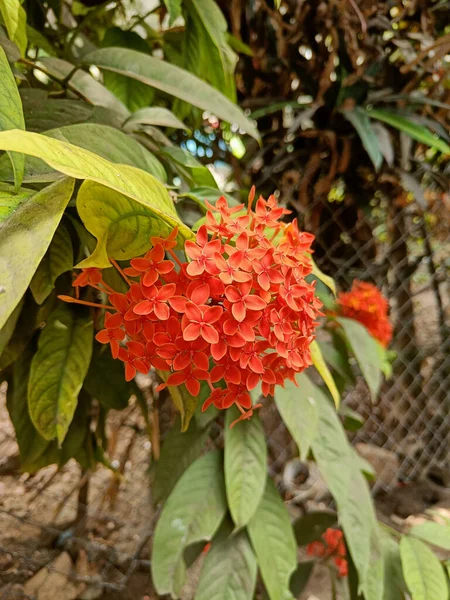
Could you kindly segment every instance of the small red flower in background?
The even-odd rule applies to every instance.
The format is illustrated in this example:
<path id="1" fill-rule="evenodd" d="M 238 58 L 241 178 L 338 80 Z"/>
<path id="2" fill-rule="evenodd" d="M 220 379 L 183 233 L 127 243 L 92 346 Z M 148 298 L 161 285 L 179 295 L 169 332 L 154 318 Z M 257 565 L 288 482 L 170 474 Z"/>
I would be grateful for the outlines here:
<path id="1" fill-rule="evenodd" d="M 251 190 L 247 209 L 242 205 L 230 207 L 225 198 L 220 198 L 214 207 L 209 202 L 206 223 L 199 228 L 195 241 L 186 241 L 184 250 L 189 262 L 181 262 L 174 252 L 177 236 L 176 228 L 167 238 L 152 237 L 153 248 L 142 257 L 131 258 L 130 266 L 123 270 L 112 260 L 129 286 L 128 292 L 120 295 L 102 280 L 101 270 L 86 269 L 75 280 L 75 286 L 90 285 L 108 295 L 111 305 L 105 319 L 105 329 L 97 334 L 97 341 L 110 344 L 113 356 L 124 362 L 128 381 L 138 372 L 145 373 L 151 368 L 169 373 L 160 387 L 184 385 L 193 396 L 199 395 L 201 381 L 206 381 L 212 393 L 203 404 L 204 411 L 212 404 L 220 410 L 236 405 L 241 412 L 240 420 L 249 418 L 255 409 L 249 392 L 261 382 L 263 395 L 273 395 L 275 385 L 283 385 L 285 379 L 295 380 L 295 375 L 312 364 L 310 349 L 322 304 L 315 295 L 315 286 L 304 279 L 312 272 L 311 247 L 314 237 L 299 230 L 296 221 L 287 224 L 279 220 L 287 213 L 272 196 L 266 201 L 260 196 L 253 211 L 254 190 Z M 67 301 L 78 301 L 64 296 Z"/>
<path id="2" fill-rule="evenodd" d="M 388 317 L 389 305 L 387 300 L 376 286 L 370 283 L 355 280 L 349 292 L 340 292 L 337 299 L 338 311 L 341 316 L 351 318 L 358 321 L 366 327 L 373 337 L 375 337 L 385 349 L 389 344 L 392 338 L 392 326 Z"/>
<path id="3" fill-rule="evenodd" d="M 322 536 L 323 542 L 319 541 L 315 541 L 309 544 L 308 545 L 306 550 L 308 555 L 315 556 L 321 558 L 332 558 L 335 564 L 338 568 L 338 573 L 340 577 L 344 577 L 348 575 L 348 563 L 346 559 L 346 548 L 342 531 L 336 529 L 328 528 Z"/>

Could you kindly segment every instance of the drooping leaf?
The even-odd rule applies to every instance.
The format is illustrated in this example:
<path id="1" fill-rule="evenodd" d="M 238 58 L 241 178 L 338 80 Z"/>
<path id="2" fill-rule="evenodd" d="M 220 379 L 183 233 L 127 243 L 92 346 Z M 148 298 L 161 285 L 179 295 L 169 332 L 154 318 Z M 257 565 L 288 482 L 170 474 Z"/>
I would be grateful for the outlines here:
<path id="1" fill-rule="evenodd" d="M 10 314 L 21 299 L 49 245 L 72 193 L 74 185 L 73 180 L 65 179 L 45 188 L 21 204 L 17 209 L 2 225 L 0 239 L 0 283 L 2 290 L 0 297 L 0 329 L 2 328 Z"/>
<path id="2" fill-rule="evenodd" d="M 3 48 L 0 45 L 0 131 L 15 129 L 25 129 L 25 124 L 20 96 L 13 75 Z M 7 152 L 13 168 L 16 191 L 17 193 L 22 183 L 24 170 L 25 158 L 23 154 L 14 152 Z M 0 9 L 3 5 L 2 14 L 5 9 L 8 10 L 8 1 L 11 8 L 16 0 L 6 0 L 6 4 L 0 3 Z M 23 11 L 23 9 L 17 0 L 18 10 Z"/>
<path id="3" fill-rule="evenodd" d="M 30 287 L 36 302 L 41 305 L 54 288 L 55 281 L 61 274 L 72 269 L 73 265 L 73 250 L 71 238 L 66 228 L 61 224 L 57 229 L 46 253 L 42 259 L 30 283 Z"/>
<path id="4" fill-rule="evenodd" d="M 93 329 L 92 318 L 89 313 L 75 311 L 65 303 L 60 303 L 50 317 L 46 326 L 39 337 L 38 349 L 32 361 L 28 389 L 28 405 L 31 419 L 39 433 L 47 440 L 57 439 L 58 444 L 62 444 L 74 415 L 78 396 L 88 369 L 92 351 Z"/>
<path id="5" fill-rule="evenodd" d="M 383 358 L 380 354 L 379 348 L 377 343 L 364 326 L 357 321 L 352 319 L 342 317 L 338 317 L 336 320 L 343 328 L 346 338 L 353 352 L 368 386 L 371 394 L 372 400 L 376 399 L 382 380 Z"/>
<path id="6" fill-rule="evenodd" d="M 377 172 L 383 161 L 383 157 L 376 132 L 373 128 L 371 121 L 367 113 L 367 111 L 360 107 L 356 107 L 351 110 L 343 110 L 342 113 L 345 118 L 353 125 L 357 132 L 365 149 L 367 152 Z"/>
<path id="7" fill-rule="evenodd" d="M 255 512 L 262 497 L 265 488 L 267 475 L 267 448 L 262 424 L 257 414 L 249 420 L 238 423 L 230 429 L 231 423 L 239 417 L 239 412 L 235 407 L 226 411 L 225 419 L 224 438 L 225 458 L 224 462 L 226 490 L 230 513 L 237 528 L 244 527 Z"/>
<path id="8" fill-rule="evenodd" d="M 383 109 L 374 109 L 367 111 L 367 115 L 371 118 L 379 120 L 403 132 L 411 138 L 432 148 L 434 148 L 446 155 L 450 155 L 450 146 L 436 135 L 432 133 L 425 126 L 417 124 L 412 120 L 396 112 Z"/>
<path id="9" fill-rule="evenodd" d="M 327 529 L 332 527 L 336 524 L 337 516 L 335 513 L 322 511 L 310 511 L 303 516 L 297 519 L 293 525 L 293 527 L 297 543 L 300 546 L 305 546 L 316 540 L 320 540 L 322 535 Z"/>
<path id="10" fill-rule="evenodd" d="M 227 511 L 221 452 L 215 451 L 207 454 L 194 462 L 184 473 L 170 495 L 163 509 L 155 531 L 152 559 L 152 579 L 158 595 L 169 594 L 173 597 L 178 598 L 185 580 L 186 567 L 183 557 L 184 549 L 189 545 L 203 540 L 210 541 L 218 529 Z"/>
<path id="11" fill-rule="evenodd" d="M 444 570 L 438 559 L 430 549 L 420 540 L 404 536 L 400 542 L 400 552 L 404 577 L 409 591 L 413 600 L 448 600 L 448 586 Z"/>
<path id="12" fill-rule="evenodd" d="M 429 521 L 413 526 L 409 532 L 409 535 L 433 545 L 444 549 L 450 551 L 450 524 L 443 524 Z"/>
<path id="13" fill-rule="evenodd" d="M 202 568 L 194 600 L 253 600 L 256 582 L 257 568 L 256 559 L 248 539 L 247 533 L 243 531 L 233 536 L 233 528 L 231 522 L 225 522 L 213 541 Z"/>
<path id="14" fill-rule="evenodd" d="M 192 233 L 178 218 L 173 203 L 163 185 L 155 178 L 148 173 L 127 165 L 116 165 L 89 151 L 67 143 L 34 133 L 15 130 L 7 133 L 0 133 L 0 148 L 13 150 L 20 149 L 25 153 L 40 158 L 51 166 L 67 175 L 81 179 L 91 180 L 115 190 L 136 201 L 150 210 L 171 228 L 178 225 L 181 239 L 187 239 L 194 237 Z"/>
<path id="15" fill-rule="evenodd" d="M 289 516 L 282 499 L 271 480 L 268 476 L 264 495 L 255 513 L 248 524 L 248 531 L 252 545 L 256 554 L 262 578 L 270 600 L 293 600 L 293 596 L 289 590 L 290 579 L 297 566 L 297 552 L 295 539 Z"/>
<path id="16" fill-rule="evenodd" d="M 0 13 L 2 16 L 10 39 L 18 46 L 23 57 L 25 53 L 27 45 L 26 20 L 26 13 L 19 0 L 0 0 Z"/>
<path id="17" fill-rule="evenodd" d="M 96 345 L 83 386 L 88 393 L 99 401 L 102 405 L 108 409 L 121 410 L 127 407 L 131 395 L 135 393 L 136 389 L 134 381 L 126 382 L 125 377 L 123 363 L 112 358 L 109 348 L 103 346 L 100 348 Z"/>
<path id="18" fill-rule="evenodd" d="M 322 378 L 326 385 L 335 403 L 337 409 L 339 409 L 340 403 L 340 395 L 333 377 L 329 370 L 322 354 L 321 349 L 317 342 L 314 340 L 310 346 L 312 359 L 314 366 Z"/>
<path id="19" fill-rule="evenodd" d="M 326 274 L 322 272 L 313 259 L 311 259 L 312 265 L 313 267 L 312 274 L 323 283 L 333 292 L 334 296 L 336 296 L 336 287 L 333 278 Z"/>
<path id="20" fill-rule="evenodd" d="M 200 455 L 205 445 L 208 435 L 207 431 L 197 426 L 194 419 L 186 432 L 181 432 L 176 424 L 174 425 L 165 438 L 162 446 L 160 458 L 156 464 L 154 484 L 152 489 L 154 501 L 157 503 L 165 500 L 169 495 L 177 482 L 186 470 Z"/>
<path id="21" fill-rule="evenodd" d="M 103 85 L 95 79 L 88 73 L 79 69 L 75 73 L 73 64 L 58 58 L 52 57 L 45 57 L 38 60 L 50 74 L 63 81 L 72 73 L 69 82 L 70 86 L 84 98 L 94 105 L 111 109 L 121 116 L 124 120 L 129 117 L 130 112 L 118 98 Z"/>
<path id="22" fill-rule="evenodd" d="M 308 454 L 312 441 L 316 435 L 318 422 L 318 414 L 317 407 L 314 396 L 308 393 L 308 388 L 303 386 L 301 382 L 298 388 L 289 380 L 283 388 L 278 387 L 275 394 L 275 402 L 279 412 L 285 424 L 299 448 L 301 460 L 305 460 Z"/>
<path id="23" fill-rule="evenodd" d="M 166 108 L 162 107 L 147 107 L 139 110 L 132 114 L 130 118 L 125 123 L 123 128 L 127 131 L 133 131 L 144 125 L 152 125 L 177 129 L 183 129 L 189 131 L 189 128 L 180 120 L 175 116 L 173 112 Z"/>
<path id="24" fill-rule="evenodd" d="M 182 168 L 182 173 L 185 169 L 192 180 L 194 186 L 200 186 L 216 188 L 218 187 L 211 172 L 203 165 L 193 157 L 191 153 L 178 147 L 167 147 L 162 152 L 162 156 L 167 156 L 174 162 Z"/>
<path id="25" fill-rule="evenodd" d="M 181 6 L 182 0 L 164 0 L 164 4 L 165 4 L 170 15 L 169 26 L 172 26 L 174 21 L 180 16 L 181 16 Z"/>
<path id="26" fill-rule="evenodd" d="M 200 79 L 188 72 L 176 66 L 153 57 L 131 50 L 120 48 L 105 48 L 90 53 L 82 59 L 85 64 L 94 64 L 100 68 L 125 75 L 139 80 L 168 94 L 181 99 L 199 108 L 209 111 L 227 122 L 235 123 L 258 141 L 259 135 L 256 128 L 251 120 L 247 119 L 241 110 L 223 95 Z"/>
<path id="27" fill-rule="evenodd" d="M 17 194 L 14 187 L 7 184 L 0 183 L 0 224 L 8 218 L 18 207 L 24 201 L 37 192 L 26 188 L 20 188 Z"/>

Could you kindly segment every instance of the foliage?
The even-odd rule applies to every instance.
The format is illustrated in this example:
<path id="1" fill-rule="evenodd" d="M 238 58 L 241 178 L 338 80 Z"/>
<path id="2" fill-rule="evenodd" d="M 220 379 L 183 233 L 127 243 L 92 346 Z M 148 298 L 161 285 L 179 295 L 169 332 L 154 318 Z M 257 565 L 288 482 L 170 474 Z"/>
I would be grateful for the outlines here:
<path id="1" fill-rule="evenodd" d="M 386 327 L 381 338 L 366 315 L 373 309 L 364 294 L 335 298 L 335 284 L 310 258 L 313 235 L 300 230 L 286 206 L 296 207 L 290 195 L 254 200 L 246 165 L 258 155 L 261 137 L 276 136 L 272 148 L 287 146 L 279 154 L 301 156 L 310 181 L 299 185 L 300 204 L 308 204 L 311 181 L 316 178 L 316 193 L 327 194 L 339 174 L 355 187 L 348 143 L 365 148 L 372 187 L 397 159 L 398 131 L 418 142 L 403 160 L 426 154 L 429 178 L 450 148 L 439 124 L 444 101 L 425 64 L 420 78 L 431 103 L 400 88 L 371 97 L 385 57 L 368 68 L 371 38 L 363 36 L 364 61 L 358 59 L 359 38 L 351 38 L 352 3 L 347 3 L 336 30 L 322 31 L 316 5 L 307 16 L 299 4 L 295 19 L 317 25 L 303 28 L 306 36 L 322 36 L 313 44 L 324 74 L 314 78 L 295 47 L 295 60 L 279 48 L 290 43 L 291 2 L 262 2 L 262 20 L 273 37 L 268 43 L 277 60 L 293 67 L 280 70 L 259 57 L 251 33 L 256 18 L 250 9 L 249 38 L 229 8 L 213 0 L 164 0 L 148 15 L 124 11 L 123 2 L 80 2 L 69 13 L 68 3 L 0 0 L 0 313 L 0 376 L 7 384 L 7 405 L 18 440 L 22 469 L 30 472 L 75 458 L 85 469 L 94 469 L 98 461 L 108 464 L 103 423 L 107 411 L 123 409 L 136 394 L 148 423 L 148 409 L 134 380 L 137 370 L 159 382 L 160 401 L 166 387 L 181 418 L 164 439 L 160 459 L 152 473 L 155 501 L 163 504 L 153 543 L 152 576 L 157 593 L 180 597 L 190 560 L 205 552 L 196 598 L 253 600 L 260 579 L 270 600 L 293 598 L 306 583 L 312 568 L 311 561 L 297 563 L 297 547 L 310 544 L 311 555 L 327 559 L 331 577 L 350 593 L 344 560 L 365 600 L 404 599 L 407 589 L 414 600 L 445 600 L 447 575 L 427 542 L 448 548 L 448 528 L 416 527 L 398 543 L 380 531 L 361 461 L 347 440 L 343 424 L 356 425 L 358 416 L 339 403 L 343 388 L 354 384 L 354 358 L 375 399 L 388 366 Z M 335 501 L 338 513 L 310 515 L 293 524 L 280 494 L 268 473 L 263 421 L 255 411 L 273 400 L 303 458 L 315 461 Z M 269 72 L 289 100 L 263 106 L 250 117 L 235 101 L 248 87 L 251 101 L 258 95 L 255 72 Z M 217 164 L 208 167 L 189 152 L 189 140 L 206 140 L 210 156 L 222 152 L 236 167 L 236 184 L 225 194 Z M 313 128 L 307 136 L 302 134 L 302 108 L 294 98 L 293 73 L 314 97 Z M 288 107 L 295 113 L 294 147 L 285 144 L 286 129 L 273 127 L 273 118 Z M 377 306 L 388 328 L 386 305 L 374 289 Z M 409 109 L 401 115 L 391 107 L 404 102 Z M 393 48 L 397 30 L 382 46 Z M 339 57 L 337 78 L 329 78 Z M 399 67 L 391 56 L 388 72 Z M 316 162 L 326 148 L 328 160 Z M 239 204 L 250 193 L 249 207 Z M 301 219 L 307 231 L 315 224 Z M 381 26 L 371 25 L 377 38 Z"/>

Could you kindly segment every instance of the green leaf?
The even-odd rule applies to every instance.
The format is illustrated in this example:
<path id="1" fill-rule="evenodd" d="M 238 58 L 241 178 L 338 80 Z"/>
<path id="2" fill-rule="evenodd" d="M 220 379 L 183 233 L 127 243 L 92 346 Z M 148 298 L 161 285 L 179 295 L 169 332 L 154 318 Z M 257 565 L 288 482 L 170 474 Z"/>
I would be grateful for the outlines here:
<path id="1" fill-rule="evenodd" d="M 338 336 L 333 336 L 332 341 L 334 343 L 318 341 L 318 344 L 326 361 L 335 372 L 338 375 L 348 382 L 354 382 L 354 376 L 351 370 L 347 349 L 343 340 Z"/>
<path id="2" fill-rule="evenodd" d="M 150 107 L 146 108 L 143 108 L 137 111 L 125 122 L 124 127 L 125 131 L 133 131 L 144 125 L 152 125 L 177 129 L 183 129 L 189 131 L 189 129 L 182 121 L 177 118 L 173 112 L 166 108 L 162 107 Z"/>
<path id="3" fill-rule="evenodd" d="M 379 120 L 403 132 L 413 139 L 430 147 L 437 149 L 445 155 L 450 155 L 450 146 L 444 141 L 429 131 L 425 126 L 419 125 L 410 119 L 395 112 L 382 109 L 371 109 L 370 111 L 366 111 L 369 117 Z"/>
<path id="4" fill-rule="evenodd" d="M 169 495 L 177 482 L 186 470 L 200 455 L 204 447 L 208 436 L 208 432 L 197 427 L 194 419 L 186 432 L 180 432 L 177 423 L 172 427 L 166 437 L 163 443 L 159 460 L 156 464 L 154 484 L 152 489 L 154 501 L 158 503 L 165 500 Z"/>
<path id="5" fill-rule="evenodd" d="M 248 532 L 256 554 L 262 578 L 270 600 L 294 600 L 289 590 L 290 579 L 297 566 L 297 551 L 295 539 L 289 515 L 279 494 L 270 478 L 268 477 L 264 494 L 256 512 L 248 524 Z"/>
<path id="6" fill-rule="evenodd" d="M 209 111 L 225 121 L 236 124 L 254 138 L 259 140 L 260 136 L 253 122 L 246 117 L 242 111 L 222 94 L 194 75 L 176 66 L 153 57 L 131 50 L 120 48 L 106 48 L 94 51 L 83 58 L 84 64 L 94 64 L 100 68 L 125 75 L 143 82 L 170 95 L 183 100 L 201 109 Z"/>
<path id="7" fill-rule="evenodd" d="M 3 49 L 0 45 L 0 130 L 25 129 L 25 124 L 20 96 L 12 72 Z M 9 157 L 13 168 L 16 192 L 18 192 L 22 183 L 24 170 L 25 159 L 24 154 L 8 152 Z M 1 8 L 4 0 L 0 0 L 0 10 Z M 23 10 L 19 4 L 18 9 Z"/>
<path id="8" fill-rule="evenodd" d="M 265 489 L 267 473 L 267 448 L 262 424 L 257 413 L 249 420 L 240 422 L 230 429 L 231 423 L 241 415 L 235 407 L 226 411 L 225 419 L 224 438 L 225 457 L 224 461 L 226 489 L 229 509 L 234 522 L 237 528 L 245 526 L 256 510 Z"/>
<path id="9" fill-rule="evenodd" d="M 171 228 L 178 225 L 181 239 L 189 239 L 193 237 L 192 232 L 182 224 L 177 215 L 172 201 L 163 185 L 151 175 L 143 171 L 127 165 L 116 165 L 89 151 L 67 143 L 34 133 L 15 131 L 0 133 L 0 149 L 11 150 L 21 149 L 24 153 L 40 158 L 54 168 L 75 178 L 91 180 L 115 190 L 131 198 L 150 210 Z"/>
<path id="10" fill-rule="evenodd" d="M 297 543 L 300 546 L 305 546 L 316 540 L 320 540 L 323 533 L 329 528 L 335 526 L 337 519 L 337 515 L 331 512 L 317 511 L 312 511 L 305 514 L 294 522 L 293 527 Z"/>
<path id="11" fill-rule="evenodd" d="M 433 545 L 444 549 L 450 551 L 450 524 L 442 524 L 429 521 L 431 522 L 426 522 L 413 526 L 409 532 L 409 535 Z"/>
<path id="12" fill-rule="evenodd" d="M 404 536 L 400 542 L 400 552 L 404 575 L 407 586 L 413 600 L 448 600 L 448 588 L 445 573 L 442 566 L 437 558 L 429 548 L 422 541 Z"/>
<path id="13" fill-rule="evenodd" d="M 168 386 L 167 388 L 170 394 L 174 404 L 180 414 L 181 420 L 181 431 L 186 432 L 189 426 L 191 420 L 196 410 L 198 403 L 198 397 L 193 397 L 188 391 L 184 385 L 179 386 Z M 166 382 L 171 373 L 169 372 L 157 371 L 160 377 Z"/>
<path id="14" fill-rule="evenodd" d="M 253 600 L 256 582 L 257 570 L 256 559 L 248 539 L 246 532 L 241 532 L 236 535 L 232 535 L 232 524 L 226 522 L 214 539 L 203 565 L 194 600 Z"/>
<path id="15" fill-rule="evenodd" d="M 22 299 L 17 305 L 7 320 L 4 326 L 0 331 L 0 358 L 7 347 L 12 336 L 23 306 L 24 300 Z M 0 369 L 1 371 L 1 364 Z"/>
<path id="16" fill-rule="evenodd" d="M 0 285 L 2 289 L 0 296 L 0 330 L 22 297 L 49 245 L 72 193 L 74 185 L 73 180 L 65 179 L 45 188 L 21 204 L 2 226 L 0 238 Z M 6 133 L 0 133 L 1 138 Z"/>
<path id="17" fill-rule="evenodd" d="M 170 16 L 169 25 L 171 27 L 176 19 L 181 16 L 181 8 L 182 0 L 163 0 L 165 4 Z"/>
<path id="18" fill-rule="evenodd" d="M 333 292 L 334 296 L 336 296 L 336 287 L 333 278 L 323 273 L 311 257 L 312 267 L 313 267 L 312 274 L 323 283 Z"/>
<path id="19" fill-rule="evenodd" d="M 0 0 L 0 12 L 3 18 L 10 39 L 17 44 L 21 52 L 22 56 L 25 55 L 27 45 L 26 22 L 26 13 L 19 0 Z"/>
<path id="20" fill-rule="evenodd" d="M 7 406 L 10 417 L 15 429 L 16 437 L 19 447 L 22 471 L 34 471 L 33 466 L 50 446 L 50 442 L 41 437 L 35 428 L 30 418 L 28 410 L 27 393 L 31 362 L 33 357 L 33 348 L 30 345 L 22 354 L 14 364 L 12 381 L 7 393 Z"/>
<path id="21" fill-rule="evenodd" d="M 299 376 L 299 386 L 315 400 L 319 417 L 317 433 L 311 445 L 313 453 L 320 471 L 337 504 L 339 521 L 343 528 L 347 543 L 357 570 L 359 578 L 366 600 L 380 600 L 382 595 L 383 565 L 378 528 L 369 488 L 361 472 L 352 447 L 350 446 L 338 417 L 330 402 L 320 388 L 312 383 L 304 373 Z"/>
<path id="22" fill-rule="evenodd" d="M 297 388 L 292 381 L 287 381 L 284 388 L 278 387 L 275 394 L 275 402 L 279 412 L 285 424 L 297 445 L 299 449 L 301 459 L 305 460 L 308 454 L 312 441 L 317 434 L 318 418 L 318 411 L 314 396 L 308 393 L 309 389 L 301 384 Z"/>
<path id="23" fill-rule="evenodd" d="M 110 109 L 122 117 L 123 120 L 130 116 L 130 112 L 122 102 L 108 89 L 89 74 L 79 69 L 74 72 L 74 65 L 66 61 L 53 57 L 39 58 L 39 61 L 51 75 L 62 81 L 66 79 L 70 76 L 69 82 L 71 87 L 80 94 L 93 105 Z"/>
<path id="24" fill-rule="evenodd" d="M 82 101 L 66 99 L 48 99 L 46 96 L 42 98 L 23 95 L 22 98 L 25 121 L 27 130 L 35 132 L 47 132 L 58 128 L 81 123 L 87 123 L 94 113 L 94 107 Z"/>
<path id="25" fill-rule="evenodd" d="M 314 366 L 322 378 L 326 385 L 334 401 L 336 408 L 339 409 L 340 403 L 340 395 L 335 383 L 334 379 L 330 372 L 322 354 L 321 349 L 317 342 L 314 340 L 310 345 L 312 361 Z"/>
<path id="26" fill-rule="evenodd" d="M 18 206 L 37 192 L 33 190 L 22 188 L 15 194 L 15 187 L 0 183 L 0 224 L 8 218 L 18 207 Z"/>
<path id="27" fill-rule="evenodd" d="M 121 361 L 113 359 L 109 349 L 104 346 L 99 347 L 96 343 L 95 348 L 84 383 L 84 387 L 88 393 L 99 401 L 102 405 L 108 409 L 121 410 L 127 407 L 129 399 L 136 390 L 134 382 L 125 382 L 124 366 Z"/>
<path id="28" fill-rule="evenodd" d="M 403 575 L 400 553 L 399 546 L 397 542 L 387 535 L 382 535 L 381 539 L 385 570 L 385 576 L 383 600 L 396 600 L 403 599 L 407 590 Z"/>
<path id="29" fill-rule="evenodd" d="M 27 23 L 26 27 L 26 31 L 28 39 L 29 44 L 43 50 L 50 56 L 56 55 L 56 50 L 47 39 L 44 35 L 29 25 Z"/>
<path id="30" fill-rule="evenodd" d="M 207 168 L 194 158 L 190 152 L 178 147 L 169 147 L 162 150 L 161 154 L 168 157 L 183 169 L 186 169 L 195 186 L 200 186 L 216 188 L 218 187 L 211 172 Z"/>
<path id="31" fill-rule="evenodd" d="M 343 328 L 346 338 L 358 362 L 362 374 L 368 385 L 371 394 L 372 400 L 376 399 L 382 380 L 383 358 L 380 353 L 378 344 L 372 337 L 364 326 L 357 321 L 349 318 L 338 317 L 336 320 Z"/>
<path id="32" fill-rule="evenodd" d="M 37 269 L 30 283 L 30 287 L 37 304 L 42 304 L 54 288 L 56 279 L 63 273 L 72 269 L 73 265 L 73 250 L 71 238 L 66 228 L 61 224 L 57 229 L 48 249 Z"/>
<path id="33" fill-rule="evenodd" d="M 222 197 L 226 198 L 230 206 L 234 206 L 238 205 L 238 201 L 231 195 L 223 192 L 215 187 L 216 188 L 206 187 L 197 187 L 178 195 L 179 198 L 188 198 L 194 201 L 201 209 L 204 214 L 208 211 L 204 201 L 208 200 L 211 204 L 215 205 L 218 199 Z"/>
<path id="34" fill-rule="evenodd" d="M 367 111 L 360 107 L 356 107 L 351 110 L 342 110 L 342 115 L 353 125 L 357 132 L 365 149 L 367 152 L 374 166 L 376 171 L 378 171 L 382 164 L 383 158 L 379 143 L 378 138 L 369 118 Z"/>
<path id="35" fill-rule="evenodd" d="M 183 556 L 184 549 L 191 544 L 204 540 L 210 541 L 218 529 L 227 511 L 222 465 L 222 457 L 220 452 L 216 451 L 207 454 L 190 465 L 176 485 L 163 508 L 154 536 L 152 560 L 152 579 L 158 595 L 169 594 L 178 598 L 185 581 L 186 568 Z"/>
<path id="36" fill-rule="evenodd" d="M 32 361 L 28 390 L 28 405 L 31 418 L 36 428 L 43 437 L 48 440 L 56 438 L 59 445 L 63 442 L 75 412 L 78 396 L 88 369 L 92 351 L 93 323 L 90 315 L 85 315 L 84 311 L 80 314 L 67 305 L 60 303 L 51 315 L 47 324 L 39 338 L 38 349 Z"/>

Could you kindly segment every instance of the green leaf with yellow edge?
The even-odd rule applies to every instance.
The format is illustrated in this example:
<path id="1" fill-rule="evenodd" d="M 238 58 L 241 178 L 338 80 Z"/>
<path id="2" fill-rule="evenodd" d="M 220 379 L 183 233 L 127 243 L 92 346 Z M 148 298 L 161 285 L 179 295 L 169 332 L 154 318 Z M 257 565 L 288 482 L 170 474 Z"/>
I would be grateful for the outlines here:
<path id="1" fill-rule="evenodd" d="M 448 600 L 448 595 L 449 591 L 446 576 L 444 570 L 439 560 L 431 550 L 421 541 L 407 536 L 403 536 L 400 542 L 400 553 L 404 576 L 406 584 L 413 600 Z"/>
<path id="2" fill-rule="evenodd" d="M 37 304 L 42 304 L 54 288 L 55 282 L 59 275 L 72 269 L 73 265 L 73 249 L 70 235 L 65 226 L 61 224 L 56 231 L 51 243 L 47 251 L 37 269 L 30 283 L 30 287 Z"/>
<path id="3" fill-rule="evenodd" d="M 270 600 L 294 600 L 289 588 L 290 579 L 297 566 L 297 550 L 295 538 L 289 515 L 283 501 L 269 476 L 263 497 L 255 513 L 249 522 L 247 527 L 251 542 L 256 554 L 262 578 Z"/>
<path id="4" fill-rule="evenodd" d="M 162 184 L 154 177 L 148 173 L 136 168 L 126 165 L 117 165 L 89 151 L 71 144 L 35 133 L 14 130 L 0 133 L 0 149 L 16 151 L 20 150 L 24 153 L 41 159 L 57 170 L 72 177 L 93 181 L 117 191 L 149 209 L 173 230 L 174 226 L 179 226 L 179 240 L 194 238 L 191 230 L 182 223 L 177 214 L 173 202 Z"/>
<path id="5" fill-rule="evenodd" d="M 25 55 L 27 44 L 26 19 L 26 13 L 19 0 L 0 0 L 0 12 L 3 18 L 9 37 L 20 49 L 22 56 Z"/>
<path id="6" fill-rule="evenodd" d="M 340 403 L 340 395 L 335 383 L 334 379 L 323 357 L 320 347 L 315 339 L 310 346 L 312 359 L 314 366 L 322 378 L 326 385 L 334 401 L 336 408 L 339 409 Z"/>
<path id="7" fill-rule="evenodd" d="M 0 130 L 4 131 L 18 128 L 25 129 L 25 124 L 21 100 L 14 77 L 3 48 L 0 45 Z M 16 192 L 18 192 L 23 179 L 25 161 L 25 157 L 22 153 L 10 152 L 9 150 L 8 155 L 13 167 Z M 0 0 L 0 9 L 2 4 L 5 0 Z M 24 10 L 19 6 L 19 10 Z"/>
<path id="8" fill-rule="evenodd" d="M 63 442 L 73 418 L 77 404 L 78 396 L 88 369 L 92 352 L 93 338 L 93 321 L 89 312 L 60 303 L 51 315 L 46 326 L 39 337 L 38 349 L 32 361 L 28 389 L 28 405 L 30 416 L 37 430 L 47 440 L 57 439 L 59 446 Z"/>
<path id="9" fill-rule="evenodd" d="M 181 420 L 181 432 L 187 431 L 191 420 L 195 412 L 198 402 L 198 398 L 191 395 L 183 384 L 182 386 L 168 386 L 167 388 L 176 407 L 180 414 Z M 160 377 L 166 382 L 171 373 L 164 371 L 157 371 Z"/>
<path id="10" fill-rule="evenodd" d="M 333 278 L 323 273 L 311 257 L 312 267 L 313 267 L 312 274 L 325 284 L 333 293 L 336 297 L 336 287 Z"/>
<path id="11" fill-rule="evenodd" d="M 226 490 L 230 513 L 237 528 L 244 527 L 255 512 L 265 489 L 267 472 L 267 448 L 262 423 L 257 413 L 251 419 L 236 423 L 234 427 L 230 428 L 231 424 L 241 415 L 235 406 L 226 411 L 225 418 L 224 436 L 225 460 L 224 459 Z"/>
<path id="12" fill-rule="evenodd" d="M 177 483 L 165 504 L 155 530 L 151 567 L 153 584 L 159 595 L 170 594 L 174 599 L 179 597 L 186 578 L 186 566 L 183 554 L 187 547 L 197 542 L 210 541 L 218 529 L 225 516 L 227 509 L 222 463 L 222 454 L 217 450 L 209 453 L 192 463 Z"/>
<path id="13" fill-rule="evenodd" d="M 0 290 L 0 330 L 12 312 L 23 296 L 41 260 L 45 254 L 72 194 L 75 181 L 65 178 L 45 188 L 20 204 L 16 211 L 2 224 L 0 238 Z"/>

